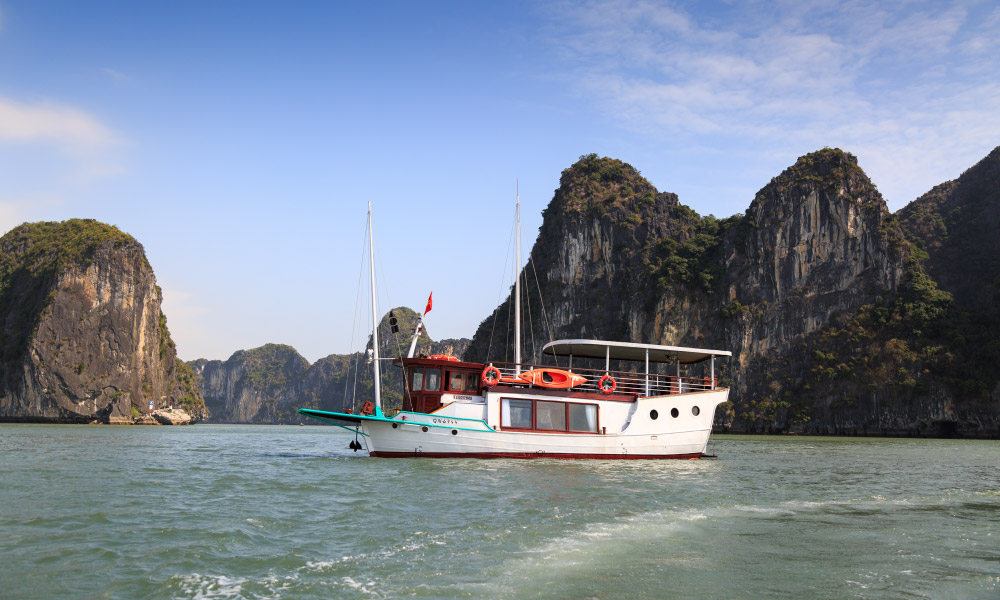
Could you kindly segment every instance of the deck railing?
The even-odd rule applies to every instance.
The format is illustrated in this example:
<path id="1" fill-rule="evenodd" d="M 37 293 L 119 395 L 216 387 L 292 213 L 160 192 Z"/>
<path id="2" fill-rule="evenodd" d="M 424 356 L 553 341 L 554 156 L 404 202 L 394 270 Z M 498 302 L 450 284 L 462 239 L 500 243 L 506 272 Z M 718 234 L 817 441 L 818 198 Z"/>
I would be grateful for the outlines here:
<path id="1" fill-rule="evenodd" d="M 601 393 L 598 382 L 603 375 L 608 374 L 615 380 L 615 389 L 611 396 L 652 396 L 685 393 L 715 389 L 715 382 L 709 378 L 685 377 L 652 373 L 640 373 L 573 368 L 570 372 L 585 377 L 587 381 L 572 388 L 573 391 Z M 501 385 L 530 388 L 534 386 L 527 382 L 518 382 L 515 377 L 515 363 L 491 363 L 501 372 Z M 522 364 L 521 373 L 536 368 L 547 368 L 543 366 L 526 365 Z"/>

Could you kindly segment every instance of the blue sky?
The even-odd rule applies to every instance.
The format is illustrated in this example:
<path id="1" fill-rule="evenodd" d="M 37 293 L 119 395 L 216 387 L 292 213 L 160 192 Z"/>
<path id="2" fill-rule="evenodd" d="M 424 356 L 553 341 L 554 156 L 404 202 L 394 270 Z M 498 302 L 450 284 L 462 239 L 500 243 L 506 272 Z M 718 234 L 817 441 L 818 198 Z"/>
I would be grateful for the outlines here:
<path id="1" fill-rule="evenodd" d="M 853 152 L 894 210 L 973 164 L 1000 143 L 1000 9 L 996 2 L 510 2 L 344 3 L 336 2 L 0 2 L 0 230 L 23 222 L 85 217 L 113 223 L 142 241 L 164 293 L 164 310 L 182 358 L 226 358 L 235 350 L 273 342 L 292 344 L 309 359 L 350 351 L 367 202 L 373 202 L 382 304 L 421 307 L 432 289 L 436 303 L 426 322 L 433 338 L 469 336 L 497 304 L 504 284 L 497 277 L 508 247 L 515 181 L 520 181 L 525 247 L 530 248 L 561 171 L 587 152 L 619 158 L 702 214 L 724 216 L 744 211 L 758 190 L 800 155 L 829 145 Z"/>

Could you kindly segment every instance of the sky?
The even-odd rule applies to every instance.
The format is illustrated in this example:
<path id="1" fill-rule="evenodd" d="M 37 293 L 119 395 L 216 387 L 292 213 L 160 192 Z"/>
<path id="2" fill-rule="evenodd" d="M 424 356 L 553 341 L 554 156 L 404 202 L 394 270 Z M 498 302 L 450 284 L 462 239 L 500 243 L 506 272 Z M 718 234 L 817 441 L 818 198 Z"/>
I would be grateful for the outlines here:
<path id="1" fill-rule="evenodd" d="M 893 211 L 971 166 L 1000 143 L 1000 6 L 994 1 L 946 2 L 658 2 L 625 0 L 529 2 L 65 2 L 0 0 L 0 229 L 5 232 L 23 222 L 92 218 L 117 226 L 142 242 L 164 294 L 163 310 L 182 359 L 226 359 L 235 351 L 272 342 L 292 345 L 309 360 L 359 349 L 363 318 L 358 292 L 363 260 L 367 203 L 372 203 L 380 310 L 404 304 L 419 310 L 433 289 L 435 305 L 425 321 L 432 338 L 469 337 L 508 292 L 501 272 L 509 250 L 515 193 L 520 195 L 525 257 L 563 170 L 589 152 L 620 159 L 703 215 L 727 216 L 745 211 L 757 191 L 803 154 L 829 146 L 854 153 Z"/>

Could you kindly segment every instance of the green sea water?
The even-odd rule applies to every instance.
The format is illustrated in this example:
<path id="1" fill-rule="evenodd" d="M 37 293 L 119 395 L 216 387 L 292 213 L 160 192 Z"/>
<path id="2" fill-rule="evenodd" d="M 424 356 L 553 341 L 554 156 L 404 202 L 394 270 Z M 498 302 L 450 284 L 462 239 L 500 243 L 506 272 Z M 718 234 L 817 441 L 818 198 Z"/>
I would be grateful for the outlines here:
<path id="1" fill-rule="evenodd" d="M 988 441 L 715 436 L 709 447 L 719 458 L 696 461 L 423 460 L 366 458 L 347 449 L 350 434 L 323 426 L 200 426 L 185 427 L 0 425 L 0 598 L 578 598 L 1000 598 L 1000 442 Z"/>

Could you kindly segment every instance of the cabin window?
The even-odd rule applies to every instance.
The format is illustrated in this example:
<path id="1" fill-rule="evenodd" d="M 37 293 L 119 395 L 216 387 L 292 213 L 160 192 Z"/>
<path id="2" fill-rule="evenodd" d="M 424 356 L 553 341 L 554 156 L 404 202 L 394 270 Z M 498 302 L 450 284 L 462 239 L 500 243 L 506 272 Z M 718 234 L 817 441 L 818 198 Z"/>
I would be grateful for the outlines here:
<path id="1" fill-rule="evenodd" d="M 448 389 L 451 391 L 463 391 L 463 381 L 464 377 L 462 373 L 449 373 L 449 380 Z"/>
<path id="2" fill-rule="evenodd" d="M 580 431 L 597 432 L 597 405 L 578 404 L 568 403 L 569 423 L 569 430 L 574 431 Z"/>
<path id="3" fill-rule="evenodd" d="M 561 430 L 566 430 L 566 404 L 561 402 L 536 401 L 536 426 L 538 429 Z"/>
<path id="4" fill-rule="evenodd" d="M 565 431 L 598 433 L 598 409 L 597 405 L 537 400 L 503 399 L 501 407 L 501 426 L 520 429 L 531 429 L 549 431 Z"/>
<path id="5" fill-rule="evenodd" d="M 501 421 L 503 426 L 515 428 L 531 429 L 533 424 L 532 417 L 533 402 L 529 400 L 503 399 L 502 404 L 502 417 Z"/>
<path id="6" fill-rule="evenodd" d="M 466 390 L 475 393 L 478 389 L 478 381 L 479 377 L 478 374 L 469 373 L 466 377 Z"/>
<path id="7" fill-rule="evenodd" d="M 441 376 L 441 371 L 438 369 L 427 368 L 425 374 L 426 376 L 424 384 L 424 391 L 431 391 L 435 392 L 440 390 Z"/>
<path id="8" fill-rule="evenodd" d="M 411 387 L 411 391 L 421 391 L 423 383 L 423 375 L 424 377 L 423 369 L 415 369 L 412 374 Z"/>

